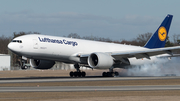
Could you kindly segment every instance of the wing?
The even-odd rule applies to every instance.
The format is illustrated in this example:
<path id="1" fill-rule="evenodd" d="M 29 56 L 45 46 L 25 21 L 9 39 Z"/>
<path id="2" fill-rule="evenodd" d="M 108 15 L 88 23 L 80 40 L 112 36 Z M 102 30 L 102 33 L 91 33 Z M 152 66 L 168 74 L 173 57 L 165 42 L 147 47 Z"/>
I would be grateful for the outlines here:
<path id="1" fill-rule="evenodd" d="M 157 48 L 156 49 L 140 48 L 138 49 L 140 50 L 132 50 L 112 52 L 96 52 L 84 54 L 79 54 L 75 56 L 79 58 L 79 63 L 86 65 L 92 68 L 108 69 L 110 67 L 115 64 L 115 65 L 120 66 L 119 63 L 120 63 L 122 67 L 126 65 L 130 65 L 129 59 L 127 58 L 131 58 L 135 57 L 137 59 L 144 58 L 151 59 L 151 56 L 158 56 L 159 58 L 164 57 L 174 57 L 173 55 L 173 51 L 178 50 L 180 49 L 180 46 L 176 46 L 176 47 Z"/>
<path id="2" fill-rule="evenodd" d="M 106 54 L 108 54 L 112 56 L 115 60 L 119 60 L 125 63 L 127 62 L 123 59 L 130 58 L 136 57 L 134 58 L 138 59 L 144 58 L 151 59 L 151 56 L 154 56 L 164 54 L 169 54 L 170 57 L 175 57 L 180 56 L 179 54 L 177 55 L 178 54 L 173 55 L 173 51 L 178 50 L 180 50 L 180 46 L 175 46 L 177 47 L 170 47 L 162 48 L 150 49 L 146 48 L 139 50 L 124 51 L 110 52 L 106 52 Z M 81 59 L 85 61 L 83 62 L 87 61 L 88 56 L 93 53 L 86 54 L 88 53 L 84 54 L 79 54 L 75 56 L 82 58 Z"/>
<path id="3" fill-rule="evenodd" d="M 178 50 L 180 49 L 180 46 L 175 46 L 177 47 L 169 47 L 163 48 L 149 49 L 147 48 L 140 50 L 127 51 L 121 52 L 123 51 L 116 52 L 112 52 L 111 56 L 115 58 L 115 59 L 128 58 L 134 57 L 138 59 L 143 58 L 151 59 L 149 58 L 152 56 L 154 56 L 164 54 L 168 54 L 172 56 L 173 56 L 173 51 Z"/>

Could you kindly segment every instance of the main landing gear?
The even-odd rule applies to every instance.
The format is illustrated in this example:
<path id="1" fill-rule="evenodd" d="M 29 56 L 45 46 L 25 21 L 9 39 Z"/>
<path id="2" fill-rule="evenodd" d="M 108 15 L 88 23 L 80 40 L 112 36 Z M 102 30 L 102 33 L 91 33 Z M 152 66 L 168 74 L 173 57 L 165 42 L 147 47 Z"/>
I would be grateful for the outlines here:
<path id="1" fill-rule="evenodd" d="M 110 77 L 119 76 L 119 73 L 117 72 L 113 72 L 113 68 L 111 68 L 110 67 L 109 72 L 103 72 L 102 75 L 104 77 Z"/>
<path id="2" fill-rule="evenodd" d="M 76 70 L 75 72 L 72 71 L 69 73 L 70 77 L 85 77 L 86 75 L 87 74 L 83 71 L 81 72 L 79 68 L 80 68 L 79 64 L 75 64 L 74 66 Z"/>

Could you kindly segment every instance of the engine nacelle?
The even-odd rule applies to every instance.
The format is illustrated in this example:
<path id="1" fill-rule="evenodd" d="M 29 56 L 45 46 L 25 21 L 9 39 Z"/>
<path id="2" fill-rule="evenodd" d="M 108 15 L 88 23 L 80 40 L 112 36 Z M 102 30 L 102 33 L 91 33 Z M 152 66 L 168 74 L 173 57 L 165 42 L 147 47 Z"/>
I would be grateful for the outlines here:
<path id="1" fill-rule="evenodd" d="M 38 69 L 48 69 L 52 68 L 55 63 L 54 61 L 41 60 L 31 59 L 30 58 L 30 63 L 33 68 Z"/>
<path id="2" fill-rule="evenodd" d="M 110 66 L 111 68 L 114 63 L 113 58 L 109 55 L 105 53 L 93 53 L 89 55 L 88 59 L 88 63 L 91 68 L 106 69 L 110 68 Z"/>

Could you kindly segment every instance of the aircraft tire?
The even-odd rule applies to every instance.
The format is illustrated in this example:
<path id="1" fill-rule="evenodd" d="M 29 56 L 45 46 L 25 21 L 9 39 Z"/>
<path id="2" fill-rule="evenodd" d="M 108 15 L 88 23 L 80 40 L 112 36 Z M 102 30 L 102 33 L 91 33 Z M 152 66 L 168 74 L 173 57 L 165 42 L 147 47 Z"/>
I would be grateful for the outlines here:
<path id="1" fill-rule="evenodd" d="M 74 72 L 74 77 L 77 77 L 78 76 L 78 72 Z"/>
<path id="2" fill-rule="evenodd" d="M 116 75 L 114 76 L 119 76 L 119 73 L 117 72 L 113 73 Z"/>
<path id="3" fill-rule="evenodd" d="M 112 72 L 107 72 L 108 77 L 112 77 Z"/>
<path id="4" fill-rule="evenodd" d="M 81 77 L 82 75 L 82 73 L 81 72 L 77 72 L 78 75 L 76 76 Z"/>
<path id="5" fill-rule="evenodd" d="M 86 72 L 81 72 L 82 77 L 85 77 L 86 76 Z"/>
<path id="6" fill-rule="evenodd" d="M 103 72 L 102 75 L 103 77 L 107 77 L 107 73 L 105 72 Z"/>
<path id="7" fill-rule="evenodd" d="M 21 66 L 22 71 L 23 70 L 26 70 L 27 68 L 26 64 L 25 66 Z"/>
<path id="8" fill-rule="evenodd" d="M 69 73 L 70 77 L 73 77 L 74 76 L 74 72 L 72 71 Z"/>

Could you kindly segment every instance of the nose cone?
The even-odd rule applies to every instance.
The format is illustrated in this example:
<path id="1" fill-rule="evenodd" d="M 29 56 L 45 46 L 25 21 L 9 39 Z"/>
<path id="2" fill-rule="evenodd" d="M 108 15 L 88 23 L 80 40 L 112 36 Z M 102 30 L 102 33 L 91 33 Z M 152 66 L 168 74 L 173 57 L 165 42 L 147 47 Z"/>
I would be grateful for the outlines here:
<path id="1" fill-rule="evenodd" d="M 14 53 L 20 52 L 19 47 L 20 46 L 16 43 L 14 43 L 10 42 L 8 45 L 8 49 L 12 51 Z"/>
<path id="2" fill-rule="evenodd" d="M 15 40 L 13 41 L 8 44 L 8 49 L 14 53 L 20 56 L 21 56 L 22 52 L 23 44 L 22 46 L 22 41 L 18 40 L 20 41 L 17 40 Z"/>
<path id="3" fill-rule="evenodd" d="M 11 42 L 8 44 L 8 49 L 12 51 L 13 50 L 13 46 Z"/>

